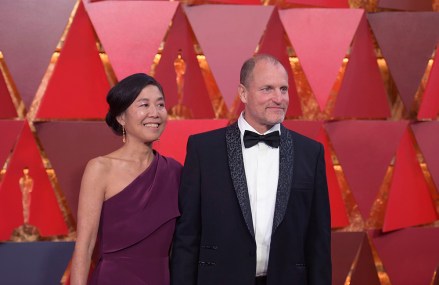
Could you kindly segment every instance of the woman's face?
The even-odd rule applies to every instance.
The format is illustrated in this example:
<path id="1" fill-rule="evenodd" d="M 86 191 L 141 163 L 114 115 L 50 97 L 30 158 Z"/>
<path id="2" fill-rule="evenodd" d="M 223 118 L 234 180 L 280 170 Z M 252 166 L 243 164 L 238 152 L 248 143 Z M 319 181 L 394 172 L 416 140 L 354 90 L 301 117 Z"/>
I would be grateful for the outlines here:
<path id="1" fill-rule="evenodd" d="M 125 127 L 127 142 L 131 140 L 138 140 L 144 143 L 157 141 L 164 130 L 167 120 L 167 112 L 163 95 L 157 87 L 153 85 L 148 85 L 143 89 L 135 100 L 118 119 L 119 123 Z"/>

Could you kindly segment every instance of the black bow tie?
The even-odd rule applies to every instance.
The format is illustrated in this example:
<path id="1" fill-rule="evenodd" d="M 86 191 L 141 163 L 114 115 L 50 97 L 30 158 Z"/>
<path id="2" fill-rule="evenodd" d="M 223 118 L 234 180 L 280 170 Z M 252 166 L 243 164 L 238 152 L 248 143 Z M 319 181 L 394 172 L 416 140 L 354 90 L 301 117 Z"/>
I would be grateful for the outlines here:
<path id="1" fill-rule="evenodd" d="M 267 144 L 269 146 L 276 148 L 278 148 L 280 143 L 280 138 L 279 131 L 275 131 L 267 134 L 265 135 L 260 135 L 254 132 L 246 130 L 244 133 L 244 144 L 245 148 L 249 148 L 255 145 L 259 142 L 263 142 Z"/>

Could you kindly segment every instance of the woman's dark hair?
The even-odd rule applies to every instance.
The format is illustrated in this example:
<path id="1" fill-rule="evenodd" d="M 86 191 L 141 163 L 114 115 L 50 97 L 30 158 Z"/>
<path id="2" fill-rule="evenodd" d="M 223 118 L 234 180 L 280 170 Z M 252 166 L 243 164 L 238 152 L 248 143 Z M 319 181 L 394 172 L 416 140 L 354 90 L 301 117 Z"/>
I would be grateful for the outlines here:
<path id="1" fill-rule="evenodd" d="M 122 126 L 118 122 L 116 118 L 124 112 L 135 100 L 143 89 L 147 86 L 152 85 L 157 87 L 164 96 L 163 89 L 159 82 L 152 77 L 146 74 L 142 73 L 136 73 L 125 78 L 112 87 L 109 92 L 106 98 L 107 102 L 109 106 L 109 110 L 105 118 L 107 125 L 111 127 L 114 132 L 118 135 L 122 135 Z"/>

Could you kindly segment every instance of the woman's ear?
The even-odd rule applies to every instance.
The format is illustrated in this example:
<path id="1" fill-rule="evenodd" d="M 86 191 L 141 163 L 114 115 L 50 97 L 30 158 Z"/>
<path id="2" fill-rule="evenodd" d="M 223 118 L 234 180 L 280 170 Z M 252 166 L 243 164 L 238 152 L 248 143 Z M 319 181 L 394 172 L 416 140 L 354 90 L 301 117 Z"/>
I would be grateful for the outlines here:
<path id="1" fill-rule="evenodd" d="M 122 126 L 126 125 L 125 124 L 125 112 L 122 113 L 122 114 L 116 117 L 117 122 Z"/>

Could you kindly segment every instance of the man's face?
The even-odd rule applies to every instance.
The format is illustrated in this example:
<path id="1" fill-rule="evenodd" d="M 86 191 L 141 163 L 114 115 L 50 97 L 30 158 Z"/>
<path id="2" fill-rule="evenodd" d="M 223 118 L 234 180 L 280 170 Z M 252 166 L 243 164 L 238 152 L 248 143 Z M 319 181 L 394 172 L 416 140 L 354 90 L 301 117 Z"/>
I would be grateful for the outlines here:
<path id="1" fill-rule="evenodd" d="M 268 131 L 272 126 L 283 121 L 285 117 L 289 102 L 288 85 L 288 75 L 282 64 L 276 64 L 268 60 L 263 59 L 256 62 L 255 66 L 246 87 L 241 84 L 239 87 L 239 93 L 241 100 L 245 105 L 244 117 L 247 122 L 256 130 L 261 133 Z"/>

